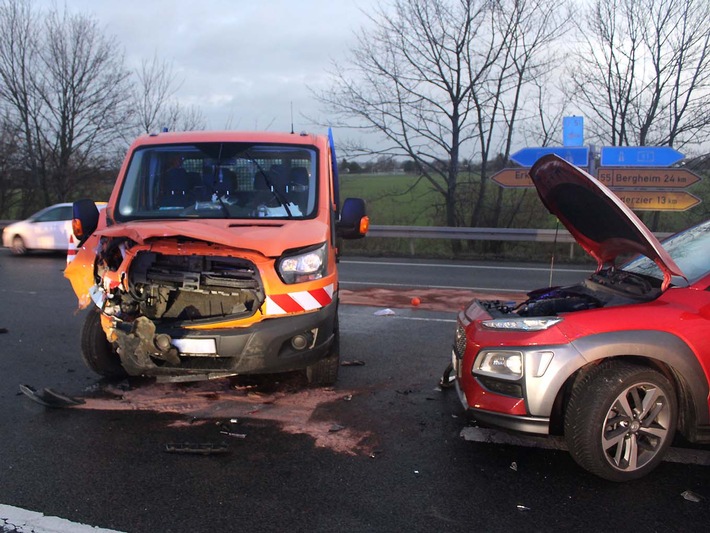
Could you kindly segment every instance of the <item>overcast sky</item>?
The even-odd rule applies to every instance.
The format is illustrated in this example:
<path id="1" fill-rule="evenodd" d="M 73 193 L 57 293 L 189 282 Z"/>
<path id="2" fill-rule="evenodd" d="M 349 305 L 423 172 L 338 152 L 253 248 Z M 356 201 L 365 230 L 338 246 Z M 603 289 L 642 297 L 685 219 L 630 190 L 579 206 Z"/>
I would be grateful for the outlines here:
<path id="1" fill-rule="evenodd" d="M 125 48 L 126 66 L 136 68 L 143 59 L 150 60 L 156 53 L 159 59 L 172 62 L 176 76 L 182 83 L 177 96 L 182 104 L 199 106 L 207 121 L 207 129 L 268 129 L 274 131 L 290 131 L 291 102 L 293 102 L 295 130 L 318 130 L 301 115 L 314 116 L 327 120 L 307 88 L 327 85 L 326 72 L 332 59 L 341 60 L 353 46 L 355 32 L 368 22 L 363 10 L 372 9 L 379 0 L 64 0 L 59 0 L 58 6 L 66 5 L 69 11 L 93 15 Z M 39 6 L 54 5 L 54 0 L 35 0 Z"/>

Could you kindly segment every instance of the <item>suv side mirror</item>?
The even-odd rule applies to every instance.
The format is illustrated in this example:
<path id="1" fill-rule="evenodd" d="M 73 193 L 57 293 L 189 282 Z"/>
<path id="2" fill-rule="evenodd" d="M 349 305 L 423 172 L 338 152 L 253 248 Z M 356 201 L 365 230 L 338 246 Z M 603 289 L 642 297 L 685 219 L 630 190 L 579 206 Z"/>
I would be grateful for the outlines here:
<path id="1" fill-rule="evenodd" d="M 73 209 L 72 230 L 74 235 L 78 241 L 78 246 L 83 245 L 90 235 L 94 232 L 98 225 L 99 213 L 98 209 L 93 201 L 89 199 L 83 199 L 73 202 Z"/>
<path id="2" fill-rule="evenodd" d="M 369 225 L 369 218 L 366 214 L 366 206 L 365 201 L 359 198 L 346 198 L 340 212 L 340 219 L 336 226 L 337 235 L 345 239 L 355 239 L 364 237 L 368 231 Z"/>

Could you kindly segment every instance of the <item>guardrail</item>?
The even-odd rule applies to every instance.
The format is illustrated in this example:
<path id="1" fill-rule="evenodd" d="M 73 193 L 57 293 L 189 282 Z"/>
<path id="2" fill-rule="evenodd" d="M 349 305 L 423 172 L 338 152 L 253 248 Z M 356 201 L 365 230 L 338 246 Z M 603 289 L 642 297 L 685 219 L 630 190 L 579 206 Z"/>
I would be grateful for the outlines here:
<path id="1" fill-rule="evenodd" d="M 564 229 L 529 229 L 442 227 L 374 225 L 369 228 L 368 237 L 417 238 L 473 240 L 510 241 L 557 242 L 566 243 L 572 243 L 576 242 L 570 233 Z"/>

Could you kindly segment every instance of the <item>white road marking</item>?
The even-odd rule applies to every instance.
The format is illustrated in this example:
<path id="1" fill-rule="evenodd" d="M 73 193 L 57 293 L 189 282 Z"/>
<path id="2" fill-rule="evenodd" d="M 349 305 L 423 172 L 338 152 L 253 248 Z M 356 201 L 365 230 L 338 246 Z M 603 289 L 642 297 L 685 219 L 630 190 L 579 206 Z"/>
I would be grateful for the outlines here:
<path id="1" fill-rule="evenodd" d="M 360 264 L 378 266 L 376 265 L 395 266 L 420 267 L 429 267 L 461 269 L 500 270 L 515 270 L 536 271 L 549 272 L 550 267 L 515 267 L 497 266 L 448 264 L 432 263 L 418 263 L 396 262 L 388 262 L 384 261 L 380 262 L 355 260 L 340 260 L 340 263 L 349 264 Z M 594 269 L 564 269 L 555 267 L 554 272 L 588 273 Z"/>
<path id="2" fill-rule="evenodd" d="M 518 293 L 527 292 L 523 289 L 508 289 L 484 287 L 470 287 L 434 285 L 427 284 L 427 285 L 392 283 L 366 282 L 348 281 L 340 280 L 340 285 L 362 285 L 376 287 L 396 287 L 415 288 L 419 287 L 437 289 L 451 289 L 471 291 L 504 292 Z"/>
<path id="3" fill-rule="evenodd" d="M 385 315 L 374 318 L 383 319 L 408 320 L 415 321 L 434 322 L 455 323 L 458 321 L 454 318 L 449 319 L 441 318 L 417 317 L 400 316 L 396 315 L 396 310 L 394 315 Z M 370 316 L 356 313 L 348 313 L 341 310 L 340 313 L 340 317 L 355 317 L 359 318 L 363 316 Z"/>
<path id="4" fill-rule="evenodd" d="M 12 528 L 11 531 L 19 533 L 122 533 L 120 531 L 101 528 L 73 522 L 62 518 L 51 516 L 46 516 L 42 513 L 31 511 L 17 507 L 0 504 L 0 531 L 3 528 Z"/>
<path id="5" fill-rule="evenodd" d="M 563 437 L 518 435 L 492 429 L 467 427 L 461 431 L 460 435 L 464 440 L 484 443 L 501 444 L 546 449 L 551 449 L 568 451 L 566 444 Z M 696 450 L 684 448 L 670 448 L 664 457 L 664 461 L 677 463 L 710 466 L 710 451 L 704 450 Z"/>

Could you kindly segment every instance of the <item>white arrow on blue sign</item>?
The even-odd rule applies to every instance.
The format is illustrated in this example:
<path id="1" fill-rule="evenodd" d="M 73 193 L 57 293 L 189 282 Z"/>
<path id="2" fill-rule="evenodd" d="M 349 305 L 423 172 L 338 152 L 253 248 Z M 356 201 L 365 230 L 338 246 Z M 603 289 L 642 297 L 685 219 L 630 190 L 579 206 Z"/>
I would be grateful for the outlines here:
<path id="1" fill-rule="evenodd" d="M 665 146 L 641 146 L 637 147 L 601 147 L 600 166 L 649 166 L 647 167 L 669 166 L 683 159 L 684 155 L 671 147 Z"/>
<path id="2" fill-rule="evenodd" d="M 548 154 L 556 154 L 571 163 L 577 166 L 584 167 L 588 166 L 589 156 L 589 147 L 562 147 L 532 147 L 524 148 L 511 155 L 510 159 L 516 163 L 524 167 L 530 167 L 541 157 Z"/>

